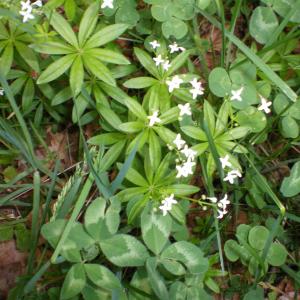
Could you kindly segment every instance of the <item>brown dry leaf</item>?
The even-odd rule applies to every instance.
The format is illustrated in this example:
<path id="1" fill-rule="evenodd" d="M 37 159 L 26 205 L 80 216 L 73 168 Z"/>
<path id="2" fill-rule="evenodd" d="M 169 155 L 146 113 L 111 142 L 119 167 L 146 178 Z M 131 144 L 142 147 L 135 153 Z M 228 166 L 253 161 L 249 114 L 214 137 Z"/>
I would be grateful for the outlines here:
<path id="1" fill-rule="evenodd" d="M 0 271 L 1 269 L 0 276 L 0 299 L 3 294 L 5 300 L 9 290 L 14 286 L 17 276 L 24 274 L 26 265 L 26 259 L 27 255 L 21 252 L 16 249 L 16 244 L 14 240 L 10 240 L 12 241 L 8 241 L 0 243 Z"/>

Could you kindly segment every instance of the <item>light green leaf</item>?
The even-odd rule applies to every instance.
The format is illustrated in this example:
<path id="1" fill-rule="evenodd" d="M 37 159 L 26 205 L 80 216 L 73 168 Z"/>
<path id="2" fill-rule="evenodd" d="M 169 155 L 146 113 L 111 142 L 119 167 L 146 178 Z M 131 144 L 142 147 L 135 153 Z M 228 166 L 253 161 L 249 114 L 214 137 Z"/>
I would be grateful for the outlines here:
<path id="1" fill-rule="evenodd" d="M 181 241 L 173 244 L 166 248 L 161 255 L 162 258 L 165 258 L 178 261 L 183 263 L 188 269 L 192 274 L 199 274 L 197 275 L 204 274 L 208 269 L 208 259 L 203 256 L 203 253 L 200 248 L 191 243 L 185 241 Z"/>
<path id="2" fill-rule="evenodd" d="M 192 138 L 196 140 L 203 141 L 207 141 L 207 138 L 205 133 L 202 129 L 192 126 L 185 126 L 181 127 L 181 129 L 185 134 Z"/>
<path id="3" fill-rule="evenodd" d="M 16 41 L 14 43 L 17 50 L 20 55 L 31 68 L 37 72 L 40 72 L 40 68 L 39 65 L 38 60 L 35 53 L 34 54 L 33 50 L 23 43 Z"/>
<path id="4" fill-rule="evenodd" d="M 70 54 L 75 52 L 75 48 L 65 43 L 58 41 L 49 41 L 49 42 L 38 44 L 34 44 L 30 45 L 31 48 L 40 53 L 50 54 L 51 55 Z"/>
<path id="5" fill-rule="evenodd" d="M 115 80 L 112 76 L 109 70 L 100 60 L 93 57 L 87 54 L 84 54 L 83 57 L 84 65 L 97 77 L 101 80 L 110 85 L 115 86 L 116 84 Z"/>
<path id="6" fill-rule="evenodd" d="M 37 84 L 42 84 L 53 81 L 55 79 L 62 75 L 63 73 L 69 69 L 77 55 L 73 54 L 69 54 L 60 58 L 51 64 L 44 70 L 40 76 L 37 81 Z"/>
<path id="7" fill-rule="evenodd" d="M 120 267 L 136 267 L 145 265 L 145 261 L 149 256 L 149 255 L 144 245 L 132 236 L 124 234 L 117 234 L 110 238 L 104 240 L 100 242 L 100 246 L 104 254 L 109 261 L 116 265 Z"/>
<path id="8" fill-rule="evenodd" d="M 288 254 L 286 249 L 282 244 L 278 243 L 272 243 L 269 249 L 266 259 L 269 264 L 273 266 L 280 266 L 284 264 L 286 260 Z"/>
<path id="9" fill-rule="evenodd" d="M 60 299 L 65 300 L 65 299 L 69 299 L 77 295 L 81 292 L 84 287 L 86 283 L 86 277 L 83 265 L 78 263 L 78 264 L 73 265 L 68 272 L 65 279 L 61 290 Z"/>
<path id="10" fill-rule="evenodd" d="M 119 36 L 127 30 L 128 26 L 127 24 L 113 24 L 115 25 L 110 25 L 105 27 L 94 34 L 90 37 L 84 46 L 84 49 L 95 48 L 99 47 L 112 41 L 119 37 Z"/>
<path id="11" fill-rule="evenodd" d="M 170 68 L 167 71 L 165 75 L 166 77 L 171 75 L 172 74 L 183 65 L 186 61 L 190 54 L 190 51 L 185 51 L 176 56 L 174 60 L 172 60 Z"/>
<path id="12" fill-rule="evenodd" d="M 88 49 L 90 50 L 86 50 L 85 53 L 86 55 L 90 55 L 106 63 L 111 63 L 115 64 L 124 65 L 130 64 L 129 60 L 123 55 L 117 52 L 107 49 Z"/>
<path id="13" fill-rule="evenodd" d="M 147 120 L 147 115 L 140 103 L 135 100 L 131 98 L 127 97 L 128 98 L 124 99 L 125 104 L 132 113 L 138 118 L 143 120 Z"/>
<path id="14" fill-rule="evenodd" d="M 173 17 L 171 17 L 171 18 L 162 24 L 162 29 L 163 35 L 167 38 L 171 37 L 172 36 L 176 38 L 177 39 L 181 39 L 185 37 L 185 36 L 188 32 L 188 28 L 185 22 Z"/>
<path id="15" fill-rule="evenodd" d="M 96 285 L 104 289 L 114 290 L 115 289 L 121 289 L 121 285 L 120 282 L 116 276 L 107 268 L 103 266 L 96 264 L 85 264 L 84 267 L 88 278 Z"/>
<path id="16" fill-rule="evenodd" d="M 49 18 L 50 23 L 54 28 L 62 37 L 64 39 L 74 47 L 78 47 L 78 42 L 75 34 L 73 30 L 69 24 L 62 16 L 62 15 L 54 11 L 49 12 L 51 13 L 47 13 L 47 17 Z"/>
<path id="17" fill-rule="evenodd" d="M 136 77 L 138 78 L 133 78 L 126 81 L 122 84 L 127 88 L 138 89 L 141 89 L 152 86 L 153 85 L 158 82 L 157 80 L 151 77 Z"/>
<path id="18" fill-rule="evenodd" d="M 227 93 L 228 94 L 230 93 L 231 89 L 231 81 L 228 74 L 225 69 L 221 68 L 222 67 L 217 67 L 210 72 L 209 77 L 209 87 L 213 94 L 214 94 L 219 97 L 225 97 Z"/>
<path id="19" fill-rule="evenodd" d="M 290 176 L 284 178 L 280 188 L 281 193 L 286 197 L 292 197 L 300 193 L 300 162 L 298 162 L 293 165 L 293 166 L 290 173 Z"/>
<path id="20" fill-rule="evenodd" d="M 70 75 L 70 86 L 74 97 L 76 97 L 81 91 L 83 83 L 84 77 L 84 72 L 82 60 L 80 56 L 77 56 L 74 61 L 71 68 Z"/>
<path id="21" fill-rule="evenodd" d="M 158 70 L 153 60 L 149 55 L 148 53 L 141 49 L 135 47 L 134 50 L 134 52 L 139 61 L 144 67 L 147 71 L 155 77 L 159 79 L 160 77 Z"/>
<path id="22" fill-rule="evenodd" d="M 268 238 L 270 233 L 268 229 L 266 227 L 262 226 L 255 226 L 249 231 L 249 235 L 248 238 L 250 246 L 258 250 L 263 250 Z"/>
<path id="23" fill-rule="evenodd" d="M 79 44 L 82 47 L 87 39 L 89 38 L 95 28 L 96 24 L 97 24 L 99 7 L 99 2 L 95 2 L 90 5 L 85 11 L 80 23 L 78 36 Z"/>
<path id="24" fill-rule="evenodd" d="M 122 122 L 119 117 L 112 109 L 105 106 L 106 105 L 97 104 L 97 109 L 100 113 L 103 118 L 113 127 L 116 129 L 120 129 L 119 128 L 122 123 Z"/>
<path id="25" fill-rule="evenodd" d="M 259 6 L 257 7 L 256 7 L 250 19 L 249 27 L 250 33 L 255 39 L 257 41 L 262 44 L 264 44 L 268 42 L 275 30 L 278 26 L 278 21 L 276 16 L 272 8 L 270 7 L 265 7 Z"/>
<path id="26" fill-rule="evenodd" d="M 159 140 L 157 136 L 153 131 L 154 130 L 150 130 L 149 133 L 149 156 L 151 165 L 154 170 L 157 169 L 161 159 L 161 146 Z"/>
<path id="27" fill-rule="evenodd" d="M 149 213 L 145 212 L 142 214 L 141 221 L 142 236 L 144 241 L 147 246 L 154 254 L 158 255 L 167 243 L 171 231 L 172 225 L 172 220 L 169 215 L 163 216 L 161 214 L 157 214 L 152 211 Z"/>
<path id="28" fill-rule="evenodd" d="M 141 122 L 137 121 L 133 121 L 135 122 L 126 122 L 119 125 L 119 129 L 127 133 L 134 133 L 142 131 L 145 126 L 146 125 Z"/>
<path id="29" fill-rule="evenodd" d="M 2 55 L 0 59 L 0 70 L 5 77 L 8 73 L 10 71 L 13 60 L 14 54 L 14 49 L 11 43 L 8 43 L 4 50 Z"/>
<path id="30" fill-rule="evenodd" d="M 281 121 L 281 127 L 280 127 L 282 135 L 287 138 L 297 138 L 299 135 L 299 126 L 295 119 L 289 116 L 284 116 Z"/>
<path id="31" fill-rule="evenodd" d="M 190 195 L 196 193 L 200 190 L 198 187 L 186 184 L 172 184 L 174 185 L 167 186 L 164 190 L 166 193 L 171 194 L 180 195 L 182 196 L 187 195 L 185 196 Z"/>

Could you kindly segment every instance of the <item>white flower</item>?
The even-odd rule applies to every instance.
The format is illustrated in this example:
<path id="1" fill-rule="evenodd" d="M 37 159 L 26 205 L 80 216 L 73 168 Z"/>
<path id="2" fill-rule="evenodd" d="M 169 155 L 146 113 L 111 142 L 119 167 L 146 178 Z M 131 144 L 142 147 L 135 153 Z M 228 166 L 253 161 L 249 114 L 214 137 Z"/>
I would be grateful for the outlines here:
<path id="1" fill-rule="evenodd" d="M 192 115 L 190 104 L 191 103 L 187 103 L 183 105 L 179 104 L 178 107 L 180 111 L 180 115 L 179 113 L 180 116 L 187 115 Z"/>
<path id="2" fill-rule="evenodd" d="M 176 75 L 171 79 L 173 80 L 167 80 L 166 83 L 167 84 L 169 88 L 169 92 L 173 92 L 174 89 L 179 88 L 180 88 L 180 84 L 183 83 L 183 80 Z"/>
<path id="3" fill-rule="evenodd" d="M 35 6 L 42 7 L 43 4 L 41 0 L 39 0 L 35 1 L 33 4 L 32 2 L 32 6 Z"/>
<path id="4" fill-rule="evenodd" d="M 193 161 L 197 153 L 197 152 L 193 150 L 186 145 L 185 145 L 184 149 L 181 150 L 181 154 L 182 152 L 186 157 L 189 160 Z"/>
<path id="5" fill-rule="evenodd" d="M 177 134 L 177 135 L 174 141 L 173 142 L 176 146 L 179 151 L 183 146 L 184 146 L 186 142 L 181 138 L 181 134 Z"/>
<path id="6" fill-rule="evenodd" d="M 224 215 L 228 213 L 228 212 L 224 210 L 219 210 L 218 208 L 218 212 L 217 210 L 218 214 L 217 218 L 219 219 L 223 218 Z"/>
<path id="7" fill-rule="evenodd" d="M 181 165 L 177 165 L 176 168 L 178 173 L 177 174 L 176 178 L 183 177 L 181 176 L 186 177 L 193 174 L 192 168 L 196 165 L 196 163 L 190 160 L 188 160 L 180 166 Z"/>
<path id="8" fill-rule="evenodd" d="M 163 69 L 166 71 L 170 68 L 171 64 L 170 65 L 169 60 L 165 60 L 163 64 Z"/>
<path id="9" fill-rule="evenodd" d="M 158 117 L 158 113 L 160 112 L 156 111 L 155 111 L 152 116 L 148 116 L 147 118 L 149 119 L 149 126 L 151 127 L 156 123 L 162 122 L 161 121 Z"/>
<path id="10" fill-rule="evenodd" d="M 230 100 L 234 101 L 232 100 L 242 101 L 241 95 L 244 89 L 244 87 L 242 87 L 238 90 L 233 90 L 231 91 L 231 95 L 232 95 L 230 99 Z"/>
<path id="11" fill-rule="evenodd" d="M 34 15 L 31 13 L 32 9 L 31 10 L 23 11 L 18 12 L 21 13 L 19 14 L 23 16 L 23 23 L 24 23 L 31 19 L 34 19 Z"/>
<path id="12" fill-rule="evenodd" d="M 169 195 L 171 196 L 165 198 L 162 202 L 162 204 L 159 208 L 162 210 L 163 214 L 164 217 L 168 212 L 169 211 L 172 209 L 172 205 L 175 204 L 177 204 L 177 200 L 174 199 L 174 194 Z"/>
<path id="13" fill-rule="evenodd" d="M 185 48 L 181 47 L 180 48 L 176 42 L 173 42 L 175 43 L 169 45 L 170 51 L 170 53 L 172 53 L 180 51 L 185 51 Z"/>
<path id="14" fill-rule="evenodd" d="M 222 158 L 220 158 L 220 161 L 222 165 L 222 168 L 225 169 L 227 167 L 231 167 L 232 165 L 229 161 L 229 156 L 227 153 L 226 156 Z"/>
<path id="15" fill-rule="evenodd" d="M 226 181 L 230 181 L 228 182 L 232 184 L 234 183 L 234 179 L 238 178 L 236 177 L 240 177 L 242 176 L 240 172 L 237 170 L 232 170 L 232 172 L 231 170 L 223 180 Z"/>
<path id="16" fill-rule="evenodd" d="M 228 195 L 226 194 L 225 193 L 224 198 L 221 199 L 218 204 L 219 207 L 223 208 L 223 210 L 226 210 L 227 205 L 231 203 L 230 202 L 228 199 Z"/>
<path id="17" fill-rule="evenodd" d="M 0 96 L 3 96 L 4 94 L 4 89 L 2 88 L 0 88 Z"/>
<path id="18" fill-rule="evenodd" d="M 21 10 L 23 11 L 28 10 L 32 10 L 31 4 L 30 0 L 25 1 L 27 2 L 23 1 L 21 1 Z"/>
<path id="19" fill-rule="evenodd" d="M 166 61 L 163 60 L 161 55 L 159 55 L 156 57 L 152 59 L 155 61 L 156 66 L 160 66 L 159 65 L 164 63 Z"/>
<path id="20" fill-rule="evenodd" d="M 190 90 L 190 93 L 193 95 L 193 99 L 196 99 L 198 95 L 203 95 L 204 93 L 204 88 L 202 87 L 202 83 L 197 81 L 197 78 L 194 78 L 190 83 L 193 87 L 194 88 Z"/>
<path id="21" fill-rule="evenodd" d="M 153 40 L 153 41 L 149 43 L 154 50 L 155 50 L 155 49 L 160 47 L 160 45 L 157 40 Z"/>
<path id="22" fill-rule="evenodd" d="M 272 104 L 272 102 L 268 101 L 270 102 L 266 101 L 268 100 L 266 99 L 260 95 L 261 103 L 261 104 L 258 108 L 258 110 L 263 110 L 266 114 L 267 112 L 267 114 L 271 112 L 270 108 L 269 108 Z"/>
<path id="23" fill-rule="evenodd" d="M 107 7 L 111 9 L 115 8 L 114 7 L 113 4 L 113 0 L 103 0 L 103 2 L 101 6 L 102 10 L 103 9 Z"/>

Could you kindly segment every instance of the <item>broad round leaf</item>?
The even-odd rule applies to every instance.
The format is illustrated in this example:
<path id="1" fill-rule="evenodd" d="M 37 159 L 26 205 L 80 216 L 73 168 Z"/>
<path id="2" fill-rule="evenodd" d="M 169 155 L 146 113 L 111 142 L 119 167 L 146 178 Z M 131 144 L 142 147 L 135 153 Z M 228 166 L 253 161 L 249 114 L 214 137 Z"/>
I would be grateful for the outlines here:
<path id="1" fill-rule="evenodd" d="M 234 262 L 238 260 L 240 256 L 241 249 L 239 245 L 236 241 L 232 240 L 227 240 L 224 246 L 224 248 L 225 254 L 229 261 Z"/>
<path id="2" fill-rule="evenodd" d="M 237 116 L 237 121 L 240 125 L 244 127 L 248 127 L 252 132 L 256 133 L 262 131 L 265 127 L 267 123 L 267 120 L 265 114 L 254 107 L 251 106 L 247 108 L 238 112 L 236 118 Z"/>
<path id="3" fill-rule="evenodd" d="M 182 21 L 173 17 L 171 18 L 162 24 L 162 29 L 163 35 L 167 38 L 169 38 L 171 36 L 175 37 L 177 39 L 181 39 L 187 34 L 188 30 L 188 28 L 186 24 Z"/>
<path id="4" fill-rule="evenodd" d="M 258 6 L 254 11 L 251 17 L 249 27 L 250 32 L 251 36 L 255 38 L 255 40 L 262 44 L 265 44 L 272 36 L 274 32 L 274 31 L 278 26 L 278 20 L 275 14 L 272 9 L 273 8 L 268 7 L 264 7 Z"/>
<path id="5" fill-rule="evenodd" d="M 293 166 L 289 177 L 285 177 L 281 185 L 280 192 L 286 197 L 291 197 L 296 195 L 300 193 L 300 162 L 298 162 L 293 165 Z"/>
<path id="6" fill-rule="evenodd" d="M 266 227 L 262 226 L 255 226 L 250 230 L 248 240 L 249 238 L 249 244 L 254 248 L 258 250 L 263 250 L 264 247 L 269 235 L 269 231 Z"/>
<path id="7" fill-rule="evenodd" d="M 62 287 L 61 292 L 60 299 L 65 300 L 73 297 L 80 293 L 84 287 L 86 283 L 86 277 L 84 269 L 84 266 L 81 264 L 74 264 L 70 269 L 67 274 Z"/>
<path id="8" fill-rule="evenodd" d="M 145 262 L 149 255 L 145 247 L 142 243 L 132 236 L 124 234 L 119 234 L 107 239 L 100 242 L 100 246 L 104 254 L 109 261 L 116 265 L 120 267 L 132 267 L 143 266 Z"/>
<path id="9" fill-rule="evenodd" d="M 231 88 L 231 81 L 228 74 L 225 69 L 221 68 L 222 67 L 217 67 L 210 72 L 209 77 L 209 87 L 212 93 L 219 97 L 223 97 L 227 94 L 230 94 Z"/>
<path id="10" fill-rule="evenodd" d="M 299 135 L 299 126 L 296 120 L 293 118 L 289 116 L 285 116 L 281 121 L 281 125 L 280 129 L 283 136 L 287 138 L 297 138 Z"/>
<path id="11" fill-rule="evenodd" d="M 280 266 L 284 264 L 286 260 L 287 256 L 287 251 L 284 246 L 278 243 L 272 243 L 272 245 L 271 245 L 266 258 L 268 263 L 273 266 Z"/>

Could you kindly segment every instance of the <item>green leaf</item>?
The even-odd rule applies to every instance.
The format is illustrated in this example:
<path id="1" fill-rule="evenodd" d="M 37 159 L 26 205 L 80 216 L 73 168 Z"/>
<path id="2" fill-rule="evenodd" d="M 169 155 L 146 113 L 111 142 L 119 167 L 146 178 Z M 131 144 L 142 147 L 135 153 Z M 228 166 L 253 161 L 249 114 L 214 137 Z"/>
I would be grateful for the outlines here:
<path id="1" fill-rule="evenodd" d="M 73 54 L 69 54 L 60 58 L 51 64 L 44 70 L 40 76 L 37 81 L 37 84 L 43 84 L 52 81 L 60 76 L 66 71 L 69 69 L 77 55 Z"/>
<path id="2" fill-rule="evenodd" d="M 162 258 L 165 258 L 178 261 L 183 263 L 188 269 L 192 274 L 199 274 L 197 275 L 204 274 L 208 269 L 208 259 L 204 258 L 203 253 L 200 248 L 191 243 L 185 241 L 181 241 L 173 244 L 166 248 L 161 255 Z"/>
<path id="3" fill-rule="evenodd" d="M 284 116 L 281 121 L 281 132 L 284 137 L 289 138 L 297 138 L 299 135 L 299 128 L 298 124 L 295 120 L 295 119 L 289 116 Z"/>
<path id="4" fill-rule="evenodd" d="M 269 249 L 266 259 L 269 264 L 273 266 L 280 266 L 284 264 L 286 260 L 287 256 L 287 251 L 283 245 L 278 243 L 272 243 L 272 244 Z"/>
<path id="5" fill-rule="evenodd" d="M 23 93 L 22 98 L 22 107 L 24 111 L 30 108 L 31 107 L 34 96 L 35 90 L 33 80 L 30 78 L 29 78 L 26 83 Z"/>
<path id="6" fill-rule="evenodd" d="M 209 75 L 209 87 L 212 93 L 219 97 L 224 97 L 231 92 L 231 81 L 228 74 L 225 69 L 221 68 L 222 67 L 217 67 L 212 70 Z"/>
<path id="7" fill-rule="evenodd" d="M 143 266 L 145 262 L 149 255 L 144 245 L 132 236 L 124 234 L 117 234 L 111 238 L 104 240 L 100 242 L 100 246 L 104 254 L 109 261 L 116 265 L 120 267 L 134 267 Z"/>
<path id="8" fill-rule="evenodd" d="M 266 227 L 262 226 L 254 226 L 249 232 L 249 237 L 248 235 L 249 243 L 254 249 L 260 250 L 264 249 L 264 247 L 269 235 L 270 234 L 268 229 Z"/>
<path id="9" fill-rule="evenodd" d="M 170 76 L 172 74 L 184 64 L 187 60 L 190 54 L 190 51 L 185 51 L 176 56 L 174 60 L 172 60 L 170 68 L 167 71 L 165 75 L 166 76 Z"/>
<path id="10" fill-rule="evenodd" d="M 98 135 L 97 135 L 93 137 L 88 140 L 88 143 L 94 145 L 110 145 L 115 143 L 126 139 L 126 137 L 124 134 L 120 133 L 106 133 Z"/>
<path id="11" fill-rule="evenodd" d="M 154 130 L 150 130 L 149 133 L 149 153 L 150 163 L 153 169 L 157 169 L 158 166 L 161 160 L 161 146 L 159 140 L 157 136 L 153 131 Z"/>
<path id="12" fill-rule="evenodd" d="M 68 22 L 62 17 L 62 15 L 54 11 L 50 11 L 52 12 L 46 14 L 50 22 L 50 23 L 54 28 L 62 37 L 63 38 L 74 47 L 78 47 L 78 42 L 76 36 Z"/>
<path id="13" fill-rule="evenodd" d="M 127 88 L 138 89 L 141 89 L 152 86 L 153 85 L 158 82 L 157 80 L 151 77 L 136 77 L 138 78 L 133 78 L 126 81 L 122 84 Z"/>
<path id="14" fill-rule="evenodd" d="M 170 109 L 166 111 L 162 114 L 161 114 L 159 118 L 161 119 L 161 120 L 160 124 L 163 125 L 171 123 L 177 121 L 179 116 L 179 110 L 178 106 L 175 106 Z"/>
<path id="15" fill-rule="evenodd" d="M 153 18 L 160 22 L 163 22 L 168 20 L 172 17 L 173 11 L 172 3 L 170 0 L 166 0 L 163 2 L 157 2 L 152 5 L 151 10 L 151 11 Z"/>
<path id="16" fill-rule="evenodd" d="M 70 75 L 70 86 L 74 97 L 76 97 L 81 91 L 83 83 L 84 77 L 84 72 L 82 60 L 80 56 L 77 56 L 74 61 L 71 68 Z"/>
<path id="17" fill-rule="evenodd" d="M 138 118 L 143 120 L 147 120 L 147 115 L 145 111 L 141 105 L 140 103 L 135 100 L 131 98 L 127 97 L 128 98 L 124 99 L 125 104 L 132 113 Z"/>
<path id="18" fill-rule="evenodd" d="M 229 130 L 223 134 L 220 138 L 220 139 L 224 141 L 225 140 L 232 140 L 239 139 L 247 135 L 250 131 L 248 127 L 239 126 L 239 127 L 234 128 Z"/>
<path id="19" fill-rule="evenodd" d="M 215 119 L 215 112 L 213 108 L 209 102 L 205 100 L 204 103 L 204 121 L 206 125 L 207 123 L 210 132 L 213 137 L 215 133 L 215 124 L 216 126 Z M 205 131 L 205 135 L 207 136 L 207 134 Z"/>
<path id="20" fill-rule="evenodd" d="M 147 71 L 155 77 L 159 79 L 160 77 L 158 70 L 153 60 L 148 54 L 148 53 L 143 50 L 139 48 L 135 47 L 134 50 L 134 52 L 139 61 L 144 67 Z"/>
<path id="21" fill-rule="evenodd" d="M 249 106 L 243 110 L 239 111 L 236 116 L 237 119 L 236 119 L 239 124 L 243 127 L 248 127 L 251 131 L 252 132 L 256 133 L 260 132 L 265 128 L 267 123 L 267 119 L 264 113 L 255 108 L 256 107 Z"/>
<path id="22" fill-rule="evenodd" d="M 110 125 L 116 129 L 120 129 L 119 128 L 122 123 L 122 122 L 119 117 L 113 110 L 109 108 L 104 105 L 97 104 L 97 109 L 101 114 L 101 115 Z"/>
<path id="23" fill-rule="evenodd" d="M 0 71 L 2 72 L 3 76 L 6 76 L 8 73 L 10 71 L 13 60 L 14 52 L 13 45 L 10 43 L 8 43 L 4 50 L 2 55 L 0 59 Z"/>
<path id="24" fill-rule="evenodd" d="M 37 52 L 53 55 L 68 54 L 70 54 L 75 52 L 75 48 L 63 42 L 59 41 L 48 41 L 50 42 L 36 44 L 32 44 L 29 46 Z"/>
<path id="25" fill-rule="evenodd" d="M 127 133 L 134 133 L 142 131 L 145 126 L 146 125 L 141 122 L 137 121 L 133 121 L 135 122 L 126 122 L 119 125 L 119 129 Z"/>
<path id="26" fill-rule="evenodd" d="M 85 53 L 83 56 L 84 65 L 97 77 L 101 80 L 110 85 L 115 86 L 116 84 L 115 80 L 109 70 L 100 60 L 93 57 Z"/>
<path id="27" fill-rule="evenodd" d="M 298 162 L 294 164 L 291 170 L 290 176 L 283 179 L 280 189 L 281 193 L 286 197 L 292 197 L 300 193 L 300 162 Z"/>
<path id="28" fill-rule="evenodd" d="M 54 106 L 58 105 L 67 101 L 72 98 L 72 92 L 70 87 L 67 87 L 63 89 L 57 94 L 55 96 L 52 100 L 51 105 Z"/>
<path id="29" fill-rule="evenodd" d="M 185 36 L 188 32 L 188 28 L 185 22 L 182 21 L 176 18 L 173 17 L 171 18 L 162 24 L 162 29 L 163 35 L 167 38 L 171 37 L 172 36 L 176 38 L 177 39 L 181 39 L 185 37 Z"/>
<path id="30" fill-rule="evenodd" d="M 133 224 L 144 208 L 149 200 L 149 196 L 147 195 L 140 195 L 142 196 L 135 197 L 130 200 L 127 207 L 128 211 L 128 224 Z"/>
<path id="31" fill-rule="evenodd" d="M 146 264 L 146 268 L 151 287 L 154 292 L 158 297 L 159 299 L 164 300 L 169 300 L 169 294 L 163 278 L 156 270 L 157 266 L 156 258 L 152 257 L 147 259 Z"/>
<path id="32" fill-rule="evenodd" d="M 185 126 L 181 127 L 181 129 L 185 134 L 192 138 L 196 140 L 203 141 L 207 141 L 207 138 L 205 133 L 202 129 L 192 126 Z"/>
<path id="33" fill-rule="evenodd" d="M 75 17 L 77 8 L 75 1 L 76 0 L 65 0 L 64 7 L 65 13 L 68 19 L 68 20 L 72 21 Z"/>
<path id="34" fill-rule="evenodd" d="M 169 215 L 163 216 L 161 214 L 157 214 L 152 211 L 149 213 L 145 212 L 142 214 L 141 221 L 142 236 L 144 241 L 147 246 L 154 254 L 159 255 L 159 254 L 166 244 L 168 240 L 171 231 L 172 225 L 172 220 Z"/>
<path id="35" fill-rule="evenodd" d="M 176 134 L 167 128 L 165 127 L 154 127 L 154 129 L 159 136 L 164 142 L 168 144 L 172 144 L 176 137 Z"/>
<path id="36" fill-rule="evenodd" d="M 112 41 L 119 37 L 119 36 L 127 30 L 128 26 L 127 24 L 113 24 L 115 25 L 110 25 L 105 27 L 94 34 L 90 37 L 84 46 L 84 49 L 95 48 L 99 47 Z"/>
<path id="37" fill-rule="evenodd" d="M 104 289 L 114 290 L 115 289 L 120 289 L 122 288 L 119 280 L 118 279 L 110 270 L 103 266 L 96 264 L 85 264 L 84 267 L 88 278 L 96 285 Z"/>
<path id="38" fill-rule="evenodd" d="M 218 113 L 216 124 L 215 132 L 215 136 L 219 135 L 221 133 L 227 129 L 227 124 L 230 111 L 230 104 L 228 101 L 224 101 Z"/>
<path id="39" fill-rule="evenodd" d="M 33 50 L 31 49 L 23 43 L 16 41 L 14 43 L 17 50 L 20 55 L 31 68 L 37 72 L 40 72 L 40 69 L 37 57 Z"/>
<path id="40" fill-rule="evenodd" d="M 107 63 L 111 63 L 115 64 L 124 65 L 130 64 L 129 60 L 123 55 L 117 52 L 107 49 L 88 49 L 90 50 L 86 50 L 85 53 L 87 55 L 93 56 L 95 58 L 99 59 L 104 62 Z"/>
<path id="41" fill-rule="evenodd" d="M 53 221 L 43 225 L 41 231 L 41 233 L 45 239 L 49 242 L 52 247 L 55 248 L 58 242 L 61 235 L 66 224 L 66 221 L 62 219 L 58 219 L 58 220 Z"/>
<path id="42" fill-rule="evenodd" d="M 249 29 L 251 36 L 255 38 L 255 40 L 262 44 L 264 44 L 268 42 L 268 41 L 272 36 L 274 32 L 278 26 L 278 21 L 276 16 L 272 8 L 270 7 L 265 7 L 259 6 L 257 7 L 256 7 L 252 14 L 251 19 L 250 17 Z"/>
<path id="43" fill-rule="evenodd" d="M 241 248 L 239 244 L 234 240 L 227 240 L 224 246 L 224 251 L 226 256 L 228 260 L 232 262 L 236 262 L 240 257 Z"/>
<path id="44" fill-rule="evenodd" d="M 186 184 L 172 184 L 174 185 L 167 186 L 164 190 L 165 192 L 169 194 L 173 194 L 182 196 L 189 195 L 196 193 L 200 190 L 198 187 Z"/>
<path id="45" fill-rule="evenodd" d="M 148 187 L 149 185 L 148 183 L 140 173 L 133 168 L 129 168 L 126 174 L 125 178 L 131 182 L 138 186 L 144 187 Z M 121 167 L 121 164 L 120 165 Z"/>
<path id="46" fill-rule="evenodd" d="M 96 3 L 91 4 L 85 11 L 80 23 L 78 36 L 79 44 L 82 47 L 87 39 L 88 39 L 94 30 L 97 23 L 98 17 L 99 6 L 99 2 L 94 2 Z"/>
<path id="47" fill-rule="evenodd" d="M 74 264 L 70 269 L 67 274 L 62 287 L 60 297 L 61 300 L 69 299 L 77 295 L 81 292 L 84 287 L 86 283 L 86 277 L 84 269 L 84 266 L 81 264 Z"/>

